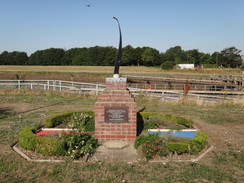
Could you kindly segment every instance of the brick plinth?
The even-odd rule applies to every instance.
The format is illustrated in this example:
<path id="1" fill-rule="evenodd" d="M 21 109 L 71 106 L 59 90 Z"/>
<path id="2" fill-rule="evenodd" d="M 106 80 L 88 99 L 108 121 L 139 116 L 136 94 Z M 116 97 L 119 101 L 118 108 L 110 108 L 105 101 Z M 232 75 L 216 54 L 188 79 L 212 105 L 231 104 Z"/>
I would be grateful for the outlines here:
<path id="1" fill-rule="evenodd" d="M 96 138 L 100 141 L 118 140 L 127 141 L 134 141 L 136 137 L 137 131 L 137 125 L 136 104 L 134 99 L 126 87 L 127 82 L 126 78 L 106 78 L 106 88 L 104 92 L 100 95 L 94 106 L 95 114 L 95 134 Z M 105 107 L 116 108 L 125 107 L 128 111 L 128 120 L 121 122 L 105 122 Z"/>

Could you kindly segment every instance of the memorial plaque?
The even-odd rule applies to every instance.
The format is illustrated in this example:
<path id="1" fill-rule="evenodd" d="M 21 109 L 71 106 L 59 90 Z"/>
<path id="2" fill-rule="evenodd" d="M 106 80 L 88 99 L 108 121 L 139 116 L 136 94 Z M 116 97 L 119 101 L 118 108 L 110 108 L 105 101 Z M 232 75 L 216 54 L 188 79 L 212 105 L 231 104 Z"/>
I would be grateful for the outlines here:
<path id="1" fill-rule="evenodd" d="M 105 106 L 104 110 L 105 118 L 105 123 L 128 123 L 128 106 Z"/>

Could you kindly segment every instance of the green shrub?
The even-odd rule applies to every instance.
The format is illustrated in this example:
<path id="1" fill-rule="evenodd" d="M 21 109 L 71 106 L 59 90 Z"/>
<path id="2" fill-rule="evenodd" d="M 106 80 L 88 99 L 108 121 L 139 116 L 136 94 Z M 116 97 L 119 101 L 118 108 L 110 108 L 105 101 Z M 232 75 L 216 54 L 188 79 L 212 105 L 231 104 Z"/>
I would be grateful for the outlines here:
<path id="1" fill-rule="evenodd" d="M 95 130 L 94 113 L 93 111 L 82 111 L 80 112 L 74 112 L 69 122 L 71 127 L 74 129 L 74 128 L 78 129 L 77 128 L 84 131 L 93 131 Z"/>
<path id="2" fill-rule="evenodd" d="M 169 142 L 168 145 L 168 151 L 173 152 L 177 152 L 177 154 L 181 154 L 189 152 L 188 151 L 188 143 L 180 142 Z"/>
<path id="3" fill-rule="evenodd" d="M 144 120 L 144 130 L 150 129 L 154 129 L 159 127 L 158 122 L 160 119 L 160 117 L 156 116 L 150 116 L 149 119 Z"/>
<path id="4" fill-rule="evenodd" d="M 164 139 L 164 136 L 160 136 L 157 134 L 149 134 L 138 136 L 135 141 L 134 145 L 135 149 L 138 149 L 141 145 L 142 149 L 142 152 L 144 157 L 148 160 L 152 159 L 153 157 L 157 155 L 161 156 L 165 156 L 170 152 L 179 154 L 188 153 L 192 154 L 196 154 L 202 150 L 205 146 L 207 143 L 207 139 L 206 134 L 202 132 L 198 132 L 196 136 L 190 140 L 185 140 L 187 139 L 172 142 L 170 139 Z"/>
<path id="5" fill-rule="evenodd" d="M 32 151 L 35 151 L 36 140 L 35 129 L 34 127 L 25 127 L 27 128 L 23 128 L 20 132 L 19 139 L 19 145 L 24 148 Z"/>
<path id="6" fill-rule="evenodd" d="M 28 150 L 34 151 L 43 155 L 51 156 L 54 155 L 64 155 L 65 153 L 65 144 L 63 139 L 59 139 L 47 138 L 35 135 L 35 128 L 31 127 L 25 127 L 27 128 L 23 128 L 20 132 L 19 141 L 19 145 L 23 148 L 27 149 Z"/>
<path id="7" fill-rule="evenodd" d="M 88 116 L 90 116 L 90 119 L 85 122 L 84 126 L 84 130 L 87 131 L 93 131 L 95 130 L 94 117 L 94 112 L 90 110 L 85 110 L 83 111 L 78 111 L 68 112 L 56 115 L 46 118 L 45 126 L 49 128 L 57 126 L 63 123 L 69 123 L 70 121 L 74 121 L 78 119 L 78 117 L 79 119 L 81 114 Z"/>
<path id="8" fill-rule="evenodd" d="M 203 64 L 203 66 L 202 64 L 203 68 L 219 68 L 218 64 Z"/>
<path id="9" fill-rule="evenodd" d="M 45 125 L 47 128 L 51 128 L 60 125 L 58 124 L 66 123 L 68 117 L 71 117 L 74 112 L 67 112 L 65 113 L 59 114 L 52 116 L 51 116 L 47 118 L 46 119 Z"/>
<path id="10" fill-rule="evenodd" d="M 174 61 L 168 61 L 164 62 L 162 65 L 161 63 L 161 67 L 163 70 L 167 70 L 174 69 L 172 68 L 176 65 Z"/>
<path id="11" fill-rule="evenodd" d="M 207 137 L 205 133 L 203 132 L 198 132 L 196 136 L 189 141 L 190 150 L 190 154 L 196 154 L 202 150 L 205 146 L 207 143 Z"/>
<path id="12" fill-rule="evenodd" d="M 189 119 L 182 117 L 169 114 L 158 113 L 154 112 L 140 112 L 140 114 L 142 117 L 144 121 L 144 130 L 147 129 L 152 126 L 159 126 L 160 121 L 160 119 L 156 125 L 155 125 L 155 121 L 154 120 L 154 124 L 147 124 L 151 121 L 146 121 L 148 120 L 152 117 L 159 117 L 166 121 L 178 124 L 184 126 L 188 128 L 191 128 L 193 125 L 193 121 L 190 119 Z"/>
<path id="13" fill-rule="evenodd" d="M 98 147 L 98 143 L 96 139 L 91 135 L 85 132 L 82 132 L 78 130 L 79 131 L 72 131 L 71 133 L 67 134 L 62 134 L 63 138 L 64 136 L 65 143 L 67 147 L 67 151 L 66 155 L 70 156 L 73 159 L 77 159 L 89 153 L 95 152 L 96 148 Z"/>
<path id="14" fill-rule="evenodd" d="M 144 135 L 143 141 L 140 141 L 140 145 L 142 146 L 142 150 L 143 154 L 147 160 L 151 159 L 159 152 L 161 148 L 161 144 L 160 139 L 158 135 L 159 134 L 146 134 L 148 135 Z M 138 142 L 137 144 L 139 144 Z"/>
<path id="15" fill-rule="evenodd" d="M 65 143 L 63 139 L 57 139 L 44 137 L 38 136 L 36 138 L 36 143 L 37 141 L 35 148 L 35 152 L 39 153 L 45 156 L 50 156 L 55 155 L 62 156 L 66 154 L 65 145 Z"/>
<path id="16" fill-rule="evenodd" d="M 140 145 L 145 144 L 146 140 L 150 137 L 149 135 L 151 134 L 146 134 L 148 135 L 143 135 L 137 136 L 135 141 L 134 144 L 134 148 L 137 149 L 138 149 Z"/>

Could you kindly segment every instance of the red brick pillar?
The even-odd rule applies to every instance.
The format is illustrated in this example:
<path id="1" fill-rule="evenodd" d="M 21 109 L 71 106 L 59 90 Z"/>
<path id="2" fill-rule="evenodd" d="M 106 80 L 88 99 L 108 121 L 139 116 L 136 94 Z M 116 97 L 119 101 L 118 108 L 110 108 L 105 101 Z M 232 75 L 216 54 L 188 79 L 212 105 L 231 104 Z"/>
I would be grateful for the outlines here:
<path id="1" fill-rule="evenodd" d="M 136 104 L 134 99 L 127 88 L 126 89 L 127 79 L 125 78 L 106 78 L 106 88 L 104 92 L 100 95 L 94 106 L 95 110 L 95 134 L 96 138 L 100 141 L 118 140 L 127 141 L 134 141 L 136 137 L 137 131 L 137 114 Z"/>

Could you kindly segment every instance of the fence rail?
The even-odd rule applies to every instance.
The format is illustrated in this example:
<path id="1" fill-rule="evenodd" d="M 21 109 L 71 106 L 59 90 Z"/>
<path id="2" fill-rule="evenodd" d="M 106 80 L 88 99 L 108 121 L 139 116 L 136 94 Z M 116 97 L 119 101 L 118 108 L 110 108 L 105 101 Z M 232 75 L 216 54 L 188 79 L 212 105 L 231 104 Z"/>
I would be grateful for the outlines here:
<path id="1" fill-rule="evenodd" d="M 44 90 L 50 90 L 63 92 L 67 92 L 80 93 L 78 94 L 85 93 L 97 95 L 104 90 L 106 86 L 102 84 L 98 84 L 78 82 L 71 81 L 53 80 L 0 80 L 0 90 L 15 89 L 24 89 L 31 90 L 35 89 Z M 177 100 L 183 96 L 185 94 L 182 92 L 175 92 L 167 90 L 155 89 L 150 90 L 139 88 L 134 88 L 128 87 L 128 88 L 132 94 L 133 95 L 140 95 L 159 98 L 162 102 L 170 100 Z M 218 100 L 223 100 L 236 99 L 232 97 L 231 97 L 211 95 L 207 95 L 193 94 L 188 93 L 189 98 L 200 100 L 204 102 L 212 102 Z"/>

